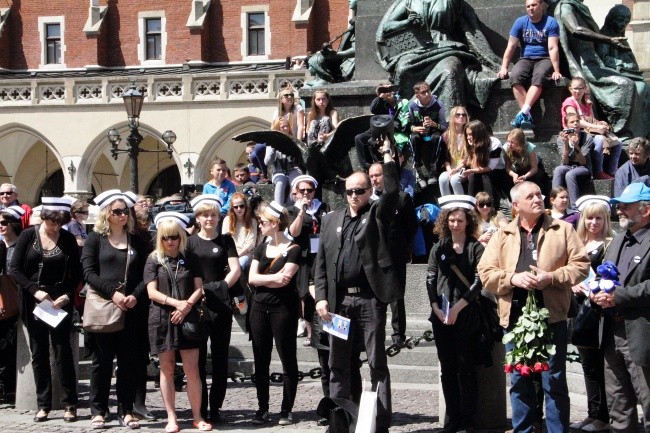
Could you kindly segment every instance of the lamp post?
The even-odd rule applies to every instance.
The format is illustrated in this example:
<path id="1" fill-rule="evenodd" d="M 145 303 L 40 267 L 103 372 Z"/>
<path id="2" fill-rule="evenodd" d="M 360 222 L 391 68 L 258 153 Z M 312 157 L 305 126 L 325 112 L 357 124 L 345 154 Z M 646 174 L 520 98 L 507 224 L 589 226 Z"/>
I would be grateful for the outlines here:
<path id="1" fill-rule="evenodd" d="M 130 187 L 131 191 L 137 194 L 139 192 L 138 181 L 138 155 L 142 152 L 167 152 L 170 159 L 173 154 L 173 148 L 172 146 L 176 139 L 176 134 L 170 130 L 165 131 L 162 135 L 161 139 L 165 143 L 167 148 L 164 150 L 149 150 L 141 149 L 140 145 L 143 140 L 142 135 L 138 132 L 139 122 L 139 118 L 144 99 L 144 95 L 138 91 L 134 81 L 128 90 L 124 92 L 122 96 L 127 113 L 130 133 L 126 139 L 127 147 L 124 149 L 118 147 L 121 141 L 120 133 L 115 129 L 108 130 L 108 138 L 111 144 L 111 155 L 116 161 L 119 153 L 128 153 L 130 162 Z"/>

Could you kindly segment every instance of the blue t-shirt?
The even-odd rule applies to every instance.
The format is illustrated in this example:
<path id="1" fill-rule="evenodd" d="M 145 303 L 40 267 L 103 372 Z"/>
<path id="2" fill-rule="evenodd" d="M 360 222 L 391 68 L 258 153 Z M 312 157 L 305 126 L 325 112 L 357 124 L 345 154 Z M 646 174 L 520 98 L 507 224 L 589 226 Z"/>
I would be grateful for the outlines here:
<path id="1" fill-rule="evenodd" d="M 510 32 L 510 36 L 518 38 L 521 46 L 521 58 L 538 58 L 549 57 L 548 46 L 548 37 L 559 37 L 559 26 L 556 20 L 548 15 L 544 15 L 539 23 L 533 23 L 528 16 L 519 17 L 515 22 Z"/>

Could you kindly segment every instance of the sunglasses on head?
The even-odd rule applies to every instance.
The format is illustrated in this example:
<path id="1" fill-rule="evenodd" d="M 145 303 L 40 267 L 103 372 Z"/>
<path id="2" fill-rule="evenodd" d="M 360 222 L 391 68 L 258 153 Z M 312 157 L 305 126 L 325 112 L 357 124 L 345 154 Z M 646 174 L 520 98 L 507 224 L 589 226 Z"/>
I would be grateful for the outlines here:
<path id="1" fill-rule="evenodd" d="M 355 188 L 353 189 L 346 189 L 345 192 L 347 196 L 351 196 L 354 194 L 356 194 L 358 196 L 365 194 L 368 189 L 366 188 Z"/>
<path id="2" fill-rule="evenodd" d="M 114 209 L 110 211 L 111 215 L 114 216 L 124 216 L 129 214 L 129 209 L 127 208 L 123 208 L 121 209 Z"/>
<path id="3" fill-rule="evenodd" d="M 164 241 L 176 241 L 180 239 L 180 235 L 170 235 L 168 236 L 163 236 L 162 239 Z"/>

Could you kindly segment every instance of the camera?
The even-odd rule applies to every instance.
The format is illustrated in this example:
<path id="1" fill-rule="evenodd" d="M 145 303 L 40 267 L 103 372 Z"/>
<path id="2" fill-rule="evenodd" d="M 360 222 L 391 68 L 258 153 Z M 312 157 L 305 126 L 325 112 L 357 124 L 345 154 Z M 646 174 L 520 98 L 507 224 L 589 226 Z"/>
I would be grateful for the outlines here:
<path id="1" fill-rule="evenodd" d="M 569 134 L 573 134 L 575 133 L 575 129 L 573 128 L 567 128 L 563 130 L 564 133 Z"/>

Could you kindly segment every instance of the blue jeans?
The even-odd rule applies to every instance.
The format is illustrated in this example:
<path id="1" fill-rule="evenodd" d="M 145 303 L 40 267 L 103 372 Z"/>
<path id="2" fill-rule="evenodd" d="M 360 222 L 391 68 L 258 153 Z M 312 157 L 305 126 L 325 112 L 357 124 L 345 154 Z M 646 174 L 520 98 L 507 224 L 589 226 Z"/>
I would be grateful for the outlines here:
<path id="1" fill-rule="evenodd" d="M 577 210 L 576 202 L 580 196 L 579 185 L 591 181 L 591 173 L 587 167 L 581 166 L 559 165 L 554 169 L 552 181 L 552 187 L 555 188 L 559 186 L 563 186 L 567 189 L 569 197 L 569 203 L 570 209 Z"/>
<path id="2" fill-rule="evenodd" d="M 556 353 L 549 359 L 549 370 L 542 373 L 542 386 L 544 390 L 546 410 L 546 424 L 548 433 L 569 433 L 570 403 L 566 375 L 567 333 L 567 325 L 566 320 L 549 325 L 553 332 L 552 342 L 556 345 Z M 511 386 L 510 393 L 512 412 L 512 424 L 514 433 L 532 433 L 535 420 L 536 402 L 536 396 L 532 376 L 522 376 L 516 371 L 511 374 Z M 512 350 L 514 344 L 509 342 L 506 346 L 506 351 Z"/>
<path id="3" fill-rule="evenodd" d="M 613 176 L 618 168 L 618 164 L 622 149 L 621 141 L 617 141 L 614 146 L 609 148 L 610 151 L 608 167 L 603 167 L 604 157 L 603 152 L 604 136 L 600 135 L 594 135 L 594 148 L 592 152 L 593 173 L 596 174 L 603 171 Z"/>

